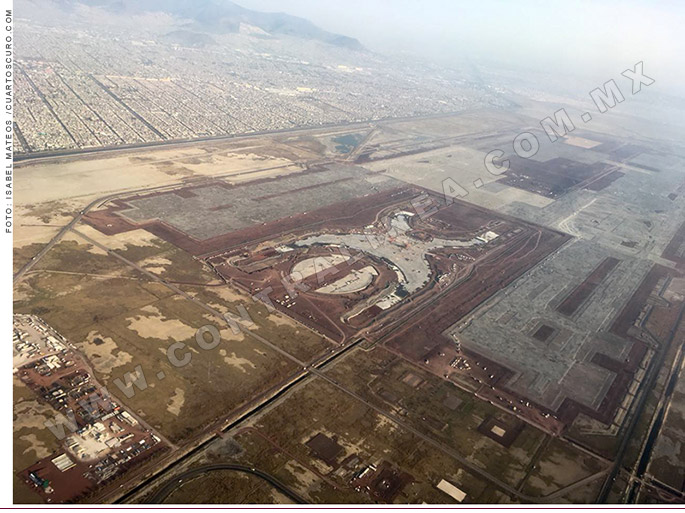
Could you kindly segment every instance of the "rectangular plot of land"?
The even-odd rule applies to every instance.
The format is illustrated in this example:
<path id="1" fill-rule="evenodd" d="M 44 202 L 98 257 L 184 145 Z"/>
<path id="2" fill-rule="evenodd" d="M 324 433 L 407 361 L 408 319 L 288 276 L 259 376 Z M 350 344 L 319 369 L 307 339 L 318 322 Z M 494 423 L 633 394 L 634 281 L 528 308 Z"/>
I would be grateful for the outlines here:
<path id="1" fill-rule="evenodd" d="M 533 335 L 533 338 L 542 342 L 548 341 L 556 331 L 553 327 L 543 324 L 537 329 Z"/>
<path id="2" fill-rule="evenodd" d="M 602 190 L 610 185 L 615 181 L 624 176 L 624 173 L 617 170 L 615 170 L 588 184 L 585 188 L 589 190 L 598 191 Z"/>
<path id="3" fill-rule="evenodd" d="M 510 165 L 503 178 L 499 181 L 504 184 L 531 192 L 546 197 L 556 199 L 563 195 L 573 188 L 578 187 L 605 173 L 609 170 L 609 166 L 602 163 L 587 164 L 559 157 L 543 162 L 511 156 L 509 157 Z"/>
<path id="4" fill-rule="evenodd" d="M 316 456 L 331 466 L 335 466 L 338 455 L 343 451 L 343 448 L 335 441 L 322 433 L 318 433 L 305 444 L 311 449 L 315 456 Z"/>
<path id="5" fill-rule="evenodd" d="M 127 208 L 116 213 L 132 223 L 146 223 L 158 221 L 198 240 L 205 240 L 233 231 L 258 226 L 280 219 L 325 207 L 335 203 L 361 197 L 371 191 L 377 192 L 390 189 L 398 185 L 396 181 L 386 177 L 372 184 L 366 180 L 370 175 L 360 168 L 336 164 L 297 173 L 278 179 L 265 179 L 237 185 L 220 182 L 170 192 L 156 193 L 126 200 Z"/>
<path id="6" fill-rule="evenodd" d="M 612 257 L 606 257 L 600 264 L 580 285 L 573 290 L 561 304 L 557 307 L 557 311 L 565 315 L 569 316 L 573 315 L 597 287 L 616 266 L 621 261 Z"/>
<path id="7" fill-rule="evenodd" d="M 663 252 L 662 257 L 681 265 L 685 264 L 685 221 L 675 234 Z"/>
<path id="8" fill-rule="evenodd" d="M 418 388 L 423 382 L 423 379 L 422 379 L 418 376 L 410 372 L 409 372 L 402 378 L 402 382 L 414 388 Z"/>
<path id="9" fill-rule="evenodd" d="M 452 411 L 454 411 L 461 406 L 462 402 L 463 402 L 460 398 L 455 395 L 451 394 L 450 394 L 443 400 L 443 405 Z"/>
<path id="10" fill-rule="evenodd" d="M 509 448 L 524 428 L 524 424 L 517 420 L 510 420 L 506 423 L 495 417 L 488 417 L 481 423 L 477 429 L 482 434 L 502 445 Z"/>
<path id="11" fill-rule="evenodd" d="M 598 146 L 603 143 L 589 139 L 581 137 L 573 136 L 568 136 L 563 139 L 564 143 L 569 145 L 578 147 L 586 149 L 590 149 Z"/>

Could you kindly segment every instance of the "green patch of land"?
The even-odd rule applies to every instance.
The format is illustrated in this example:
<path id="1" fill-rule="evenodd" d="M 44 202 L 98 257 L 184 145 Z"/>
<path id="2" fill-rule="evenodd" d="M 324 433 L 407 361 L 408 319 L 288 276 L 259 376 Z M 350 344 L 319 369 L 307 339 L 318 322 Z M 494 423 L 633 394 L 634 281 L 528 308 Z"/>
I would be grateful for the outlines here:
<path id="1" fill-rule="evenodd" d="M 224 471 L 215 471 L 183 483 L 179 488 L 170 494 L 164 502 L 166 504 L 202 504 L 206 503 L 215 504 L 291 504 L 290 500 L 259 478 L 248 474 L 228 470 Z"/>

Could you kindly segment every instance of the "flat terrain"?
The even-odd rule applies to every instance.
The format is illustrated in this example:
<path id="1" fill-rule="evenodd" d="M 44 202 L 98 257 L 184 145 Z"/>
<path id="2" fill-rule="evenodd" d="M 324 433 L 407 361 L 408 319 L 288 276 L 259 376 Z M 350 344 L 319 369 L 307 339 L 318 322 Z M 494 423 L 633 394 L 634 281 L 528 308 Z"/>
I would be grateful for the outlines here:
<path id="1" fill-rule="evenodd" d="M 633 482 L 648 483 L 638 464 L 656 412 L 664 406 L 663 437 L 646 456 L 651 480 L 668 485 L 671 500 L 683 490 L 676 458 L 668 458 L 678 434 L 679 387 L 665 392 L 677 363 L 684 290 L 679 248 L 684 205 L 681 149 L 652 145 L 624 134 L 585 130 L 540 149 L 539 154 L 500 175 L 489 174 L 482 162 L 487 151 L 510 143 L 512 136 L 532 123 L 531 111 L 506 112 L 483 110 L 455 115 L 136 149 L 30 160 L 18 164 L 15 313 L 37 315 L 69 341 L 99 381 L 167 443 L 168 450 L 104 483 L 93 500 L 143 502 L 170 486 L 165 502 L 287 502 L 296 496 L 313 503 L 452 503 L 442 479 L 465 493 L 464 503 L 593 502 L 617 465 L 621 466 L 611 498 L 616 501 Z M 56 415 L 48 403 L 18 381 L 15 388 L 15 475 L 63 447 L 41 424 Z M 167 485 L 177 476 L 209 464 L 252 467 L 279 482 L 292 494 L 283 494 L 255 476 L 226 470 L 199 473 L 177 487 Z M 27 502 L 41 498 L 18 479 L 15 497 Z M 221 342 L 207 349 L 214 328 Z M 445 196 L 446 184 L 463 188 Z"/>

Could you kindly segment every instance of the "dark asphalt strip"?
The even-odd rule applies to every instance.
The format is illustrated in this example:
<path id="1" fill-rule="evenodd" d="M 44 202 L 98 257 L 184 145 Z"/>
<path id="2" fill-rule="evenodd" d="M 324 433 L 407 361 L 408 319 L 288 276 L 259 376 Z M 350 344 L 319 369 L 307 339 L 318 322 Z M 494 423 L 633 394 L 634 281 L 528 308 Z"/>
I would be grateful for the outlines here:
<path id="1" fill-rule="evenodd" d="M 230 464 L 212 464 L 192 469 L 176 476 L 170 480 L 146 502 L 153 504 L 161 504 L 170 495 L 181 486 L 184 480 L 195 478 L 210 472 L 229 470 L 253 475 L 264 480 L 283 494 L 298 504 L 308 504 L 306 500 L 290 489 L 280 481 L 274 477 L 257 469 L 242 465 Z"/>

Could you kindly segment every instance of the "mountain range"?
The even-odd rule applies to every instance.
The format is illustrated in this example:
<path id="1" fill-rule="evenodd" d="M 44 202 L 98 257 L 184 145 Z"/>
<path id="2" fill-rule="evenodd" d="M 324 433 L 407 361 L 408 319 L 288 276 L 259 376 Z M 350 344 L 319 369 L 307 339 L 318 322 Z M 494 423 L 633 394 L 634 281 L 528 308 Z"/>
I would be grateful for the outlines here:
<path id="1" fill-rule="evenodd" d="M 235 33 L 248 26 L 253 34 L 262 37 L 289 36 L 302 39 L 314 40 L 336 46 L 359 51 L 364 50 L 362 44 L 355 38 L 329 32 L 322 29 L 306 19 L 279 12 L 261 12 L 245 8 L 229 0 L 61 0 L 61 4 L 66 7 L 78 4 L 102 8 L 119 14 L 138 14 L 159 12 L 190 21 L 188 30 L 213 34 Z"/>

